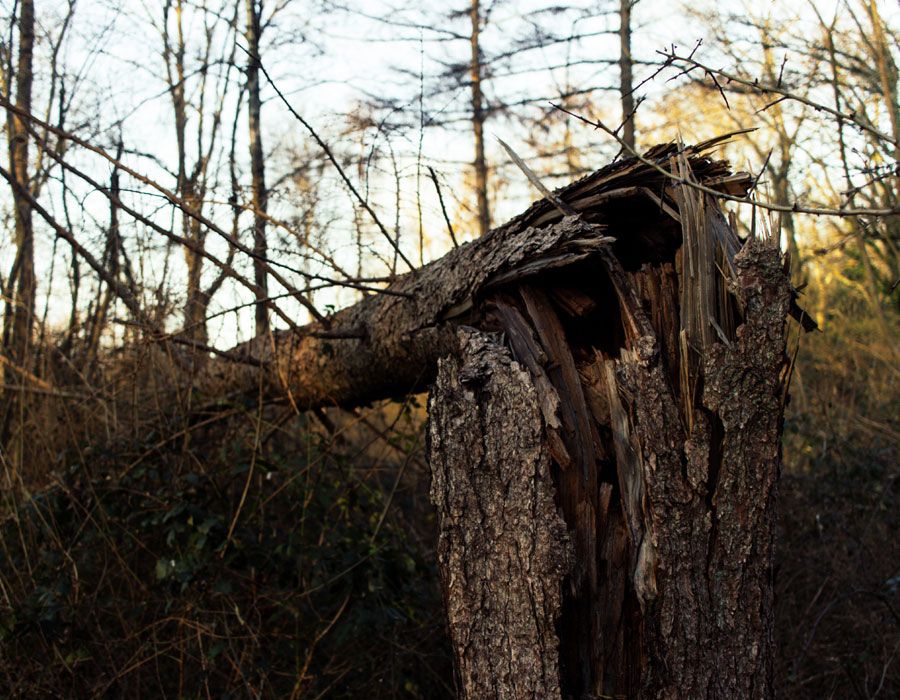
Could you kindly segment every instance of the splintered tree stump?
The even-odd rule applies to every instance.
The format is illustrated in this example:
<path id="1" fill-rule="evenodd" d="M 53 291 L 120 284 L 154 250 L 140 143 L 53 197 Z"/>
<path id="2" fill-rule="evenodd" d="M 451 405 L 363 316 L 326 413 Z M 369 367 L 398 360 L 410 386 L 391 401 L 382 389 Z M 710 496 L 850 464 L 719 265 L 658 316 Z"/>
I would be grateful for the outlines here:
<path id="1" fill-rule="evenodd" d="M 463 330 L 440 367 L 429 401 L 428 451 L 440 532 L 438 551 L 461 698 L 772 698 L 773 643 L 772 564 L 775 497 L 786 386 L 785 321 L 794 299 L 775 238 L 739 239 L 712 196 L 680 183 L 665 185 L 656 204 L 639 211 L 613 207 L 592 222 L 574 216 L 557 223 L 615 241 L 574 262 L 492 285 L 474 300 L 478 329 Z M 683 182 L 696 177 L 687 158 L 673 157 L 668 165 Z"/>

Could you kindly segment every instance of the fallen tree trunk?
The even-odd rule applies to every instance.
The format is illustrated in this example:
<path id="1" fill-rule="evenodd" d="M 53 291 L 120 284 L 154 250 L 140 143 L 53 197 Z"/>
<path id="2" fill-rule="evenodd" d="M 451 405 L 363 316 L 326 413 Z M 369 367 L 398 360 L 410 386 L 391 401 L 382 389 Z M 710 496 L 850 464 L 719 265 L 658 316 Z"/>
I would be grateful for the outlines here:
<path id="1" fill-rule="evenodd" d="M 636 227 L 648 229 L 661 219 L 662 207 L 670 208 L 658 195 L 670 184 L 666 177 L 641 161 L 631 159 L 613 164 L 559 191 L 558 195 L 582 215 L 567 222 L 551 203 L 541 199 L 519 216 L 481 238 L 460 246 L 435 262 L 399 277 L 381 293 L 368 295 L 362 301 L 333 315 L 328 326 L 316 322 L 300 329 L 279 331 L 241 345 L 229 353 L 237 362 L 215 362 L 197 384 L 209 395 L 219 397 L 227 393 L 258 394 L 261 380 L 265 395 L 288 396 L 299 408 L 327 405 L 353 405 L 423 390 L 433 381 L 437 360 L 451 349 L 457 324 L 479 324 L 479 301 L 490 288 L 555 267 L 571 265 L 593 254 L 604 236 L 603 226 L 613 225 L 620 215 L 633 219 Z M 746 191 L 751 182 L 746 174 L 730 175 L 727 164 L 700 156 L 706 145 L 686 149 L 693 169 L 705 183 L 732 193 Z M 637 258 L 637 249 L 644 245 L 672 248 L 673 242 L 648 230 L 646 237 L 628 231 L 613 245 L 624 257 Z M 645 157 L 666 166 L 676 147 L 669 144 L 652 150 Z M 584 223 L 599 223 L 600 227 L 586 227 Z"/>
<path id="2" fill-rule="evenodd" d="M 256 391 L 262 376 L 267 393 L 286 392 L 298 407 L 358 403 L 419 390 L 438 377 L 430 399 L 429 455 L 440 531 L 438 549 L 460 689 L 465 698 L 682 698 L 772 698 L 772 543 L 783 409 L 789 372 L 785 360 L 785 319 L 794 301 L 776 239 L 740 240 L 711 195 L 691 187 L 694 181 L 733 192 L 748 188 L 750 180 L 697 153 L 659 146 L 647 155 L 671 177 L 639 160 L 617 163 L 557 193 L 557 206 L 575 214 L 564 216 L 544 200 L 507 225 L 392 284 L 387 290 L 335 315 L 329 328 L 314 326 L 249 344 L 239 350 L 264 366 L 264 372 L 236 366 L 208 377 L 209 384 Z M 556 509 L 550 505 L 548 477 L 554 484 Z"/>

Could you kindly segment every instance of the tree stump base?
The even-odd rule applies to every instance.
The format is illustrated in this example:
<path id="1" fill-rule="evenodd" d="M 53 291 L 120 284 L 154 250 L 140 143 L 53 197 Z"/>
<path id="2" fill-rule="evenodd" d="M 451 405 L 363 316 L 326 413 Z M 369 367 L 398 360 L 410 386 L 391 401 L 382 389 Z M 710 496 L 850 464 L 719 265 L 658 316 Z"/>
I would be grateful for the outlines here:
<path id="1" fill-rule="evenodd" d="M 442 361 L 429 402 L 428 454 L 433 473 L 432 497 L 439 514 L 439 562 L 445 586 L 448 619 L 462 698 L 772 698 L 772 562 L 775 493 L 780 464 L 780 440 L 788 377 L 785 322 L 793 298 L 777 240 L 753 238 L 742 244 L 712 198 L 686 185 L 671 185 L 665 194 L 676 205 L 658 234 L 670 244 L 649 259 L 617 243 L 571 265 L 494 287 L 480 299 L 480 330 L 461 329 L 456 353 Z M 672 167 L 690 179 L 688 161 L 673 159 Z"/>

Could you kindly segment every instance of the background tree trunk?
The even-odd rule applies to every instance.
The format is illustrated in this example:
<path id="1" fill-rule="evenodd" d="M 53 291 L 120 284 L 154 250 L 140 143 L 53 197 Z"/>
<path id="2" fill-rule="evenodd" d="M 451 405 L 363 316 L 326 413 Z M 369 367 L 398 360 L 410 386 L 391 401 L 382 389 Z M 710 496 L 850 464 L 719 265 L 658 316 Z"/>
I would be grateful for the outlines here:
<path id="1" fill-rule="evenodd" d="M 9 150 L 9 169 L 18 186 L 12 188 L 16 251 L 14 262 L 7 281 L 4 332 L 4 347 L 13 367 L 6 366 L 3 375 L 5 384 L 11 386 L 22 384 L 22 375 L 32 372 L 31 351 L 37 288 L 35 270 L 32 206 L 22 192 L 31 192 L 29 153 L 29 133 L 23 120 L 8 110 L 7 123 Z M 16 106 L 25 112 L 31 113 L 35 32 L 35 10 L 33 0 L 22 0 L 17 24 L 19 45 L 15 71 L 15 94 Z M 12 390 L 4 407 L 0 439 L 5 445 L 13 430 L 13 422 L 20 422 L 24 411 L 22 394 Z M 11 449 L 14 464 L 19 464 L 19 449 Z"/>
<path id="2" fill-rule="evenodd" d="M 246 72 L 248 95 L 249 142 L 251 162 L 252 200 L 254 219 L 253 251 L 254 255 L 254 278 L 258 303 L 255 308 L 255 332 L 257 336 L 267 335 L 269 329 L 267 306 L 264 302 L 268 295 L 268 280 L 266 262 L 267 253 L 266 224 L 268 193 L 266 189 L 264 155 L 261 132 L 261 104 L 259 79 L 261 18 L 262 0 L 246 0 L 246 37 L 248 45 L 248 55 Z"/>
<path id="3" fill-rule="evenodd" d="M 480 0 L 471 0 L 470 14 L 471 20 L 471 48 L 470 71 L 472 110 L 472 120 L 475 150 L 474 164 L 475 176 L 475 188 L 477 200 L 477 211 L 480 237 L 486 235 L 490 229 L 490 215 L 488 197 L 488 179 L 483 130 L 485 118 L 482 88 L 482 62 L 480 41 L 481 17 Z"/>
<path id="4" fill-rule="evenodd" d="M 631 11 L 637 0 L 620 0 L 619 20 L 620 57 L 619 61 L 620 75 L 620 96 L 622 112 L 622 141 L 633 150 L 635 149 L 635 122 L 634 118 L 635 104 L 633 92 L 633 62 L 631 50 Z"/>

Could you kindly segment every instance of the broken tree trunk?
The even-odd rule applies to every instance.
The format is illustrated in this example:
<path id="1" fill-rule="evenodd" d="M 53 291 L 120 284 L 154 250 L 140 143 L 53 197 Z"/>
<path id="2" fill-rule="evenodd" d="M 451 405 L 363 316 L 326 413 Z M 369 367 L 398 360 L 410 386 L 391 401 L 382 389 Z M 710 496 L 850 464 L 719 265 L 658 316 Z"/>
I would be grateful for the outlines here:
<path id="1" fill-rule="evenodd" d="M 728 261 L 715 235 L 721 220 L 714 202 L 703 198 L 681 207 L 685 246 L 671 262 L 626 272 L 612 256 L 605 262 L 608 287 L 591 275 L 539 284 L 519 284 L 517 297 L 505 292 L 491 299 L 494 324 L 505 331 L 513 356 L 528 370 L 529 382 L 510 368 L 507 356 L 465 343 L 442 368 L 430 400 L 429 452 L 441 531 L 440 559 L 463 697 L 772 698 L 772 546 L 785 380 L 785 321 L 791 294 L 777 242 L 753 239 Z M 527 559 L 510 559 L 509 548 L 555 528 L 555 515 L 538 506 L 534 491 L 509 488 L 515 477 L 541 481 L 537 446 L 520 436 L 542 413 L 545 451 L 552 455 L 558 500 L 574 546 L 574 564 L 565 582 L 559 630 L 560 690 L 531 692 L 531 680 L 548 669 L 529 662 L 528 686 L 514 687 L 507 681 L 515 660 L 541 656 L 555 669 L 558 650 L 543 637 L 519 632 L 524 619 L 532 632 L 545 624 L 545 608 L 511 603 L 539 579 L 552 590 L 558 579 Z M 604 301 L 618 306 L 618 320 L 609 324 L 590 317 Z M 510 407 L 510 384 L 521 398 Z"/>
<path id="2" fill-rule="evenodd" d="M 772 520 L 786 382 L 784 318 L 795 303 L 775 239 L 740 240 L 711 195 L 692 188 L 693 181 L 732 192 L 749 187 L 747 176 L 730 176 L 724 164 L 666 145 L 647 155 L 671 177 L 639 160 L 619 162 L 556 193 L 573 215 L 564 217 L 544 200 L 513 221 L 334 316 L 331 325 L 275 334 L 268 343 L 253 342 L 240 350 L 263 364 L 269 391 L 286 391 L 298 407 L 357 403 L 421 389 L 438 374 L 430 401 L 429 452 L 440 531 L 438 551 L 460 688 L 465 698 L 675 698 L 772 697 Z M 259 386 L 256 371 L 232 368 L 208 378 L 226 386 Z M 550 506 L 550 480 L 555 487 L 555 508 Z"/>
<path id="3" fill-rule="evenodd" d="M 615 162 L 556 193 L 581 215 L 581 220 L 567 220 L 548 202 L 541 199 L 520 215 L 481 238 L 460 246 L 436 261 L 398 278 L 380 293 L 368 295 L 362 301 L 329 317 L 328 324 L 314 323 L 298 329 L 278 331 L 243 344 L 228 353 L 236 362 L 214 362 L 198 385 L 213 398 L 235 392 L 257 397 L 260 387 L 267 396 L 288 396 L 299 409 L 325 405 L 355 405 L 426 389 L 435 376 L 436 362 L 454 347 L 454 327 L 463 323 L 478 326 L 483 309 L 479 303 L 490 289 L 514 279 L 533 276 L 552 268 L 569 266 L 595 253 L 604 236 L 602 227 L 585 227 L 584 222 L 600 223 L 623 216 L 633 222 L 616 243 L 618 252 L 633 258 L 641 248 L 649 257 L 670 253 L 677 244 L 664 232 L 653 231 L 664 210 L 672 208 L 658 196 L 670 181 L 656 169 L 636 159 Z M 716 140 L 683 150 L 697 176 L 709 186 L 734 194 L 746 192 L 751 180 L 746 173 L 731 175 L 726 162 L 711 160 L 701 155 Z M 677 148 L 670 144 L 651 149 L 644 158 L 664 166 Z"/>

